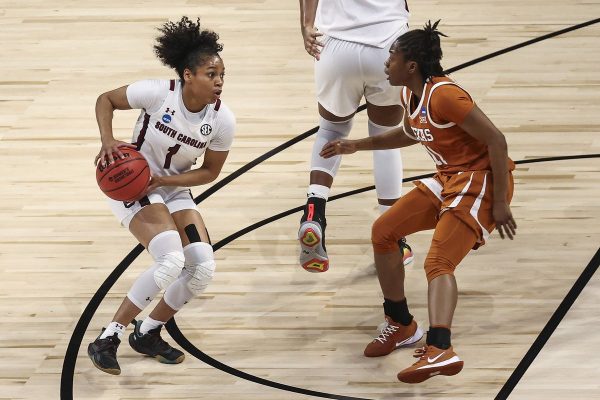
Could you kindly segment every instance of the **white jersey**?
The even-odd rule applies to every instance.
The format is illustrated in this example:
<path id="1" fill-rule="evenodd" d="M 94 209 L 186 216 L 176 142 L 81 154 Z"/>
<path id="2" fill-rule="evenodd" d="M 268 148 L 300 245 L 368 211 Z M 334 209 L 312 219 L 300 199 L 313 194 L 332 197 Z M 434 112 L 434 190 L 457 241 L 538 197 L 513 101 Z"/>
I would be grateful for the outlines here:
<path id="1" fill-rule="evenodd" d="M 315 25 L 325 35 L 341 40 L 369 45 L 381 48 L 386 47 L 390 39 L 395 39 L 408 23 L 409 12 L 406 0 L 320 0 L 318 6 Z"/>
<path id="2" fill-rule="evenodd" d="M 198 158 L 202 156 L 207 148 L 216 151 L 228 151 L 232 144 L 235 127 L 235 117 L 226 105 L 220 100 L 208 105 L 199 113 L 191 113 L 184 106 L 182 96 L 182 85 L 180 80 L 145 80 L 133 83 L 127 87 L 127 98 L 131 107 L 142 109 L 134 130 L 132 142 L 144 156 L 148 162 L 152 174 L 158 176 L 168 176 L 177 175 L 190 170 Z"/>

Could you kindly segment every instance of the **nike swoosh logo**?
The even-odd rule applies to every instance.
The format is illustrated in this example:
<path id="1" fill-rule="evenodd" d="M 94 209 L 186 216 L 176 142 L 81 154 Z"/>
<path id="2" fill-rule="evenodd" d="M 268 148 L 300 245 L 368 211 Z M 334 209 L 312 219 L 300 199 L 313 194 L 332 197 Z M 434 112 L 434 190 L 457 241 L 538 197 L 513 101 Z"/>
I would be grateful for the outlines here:
<path id="1" fill-rule="evenodd" d="M 446 353 L 444 352 L 442 352 L 442 353 L 433 358 L 433 359 L 428 357 L 427 361 L 430 363 L 432 363 L 436 361 L 438 359 L 444 354 Z"/>

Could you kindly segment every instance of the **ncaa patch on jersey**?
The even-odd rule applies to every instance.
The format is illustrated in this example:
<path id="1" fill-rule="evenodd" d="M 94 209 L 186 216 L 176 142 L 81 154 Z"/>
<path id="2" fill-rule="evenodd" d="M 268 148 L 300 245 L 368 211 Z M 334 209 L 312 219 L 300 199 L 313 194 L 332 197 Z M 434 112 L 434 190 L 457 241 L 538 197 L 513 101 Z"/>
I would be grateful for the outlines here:
<path id="1" fill-rule="evenodd" d="M 204 136 L 207 136 L 211 134 L 212 130 L 212 129 L 211 125 L 207 124 L 203 124 L 200 129 L 200 133 Z"/>
<path id="2" fill-rule="evenodd" d="M 427 122 L 426 117 L 426 106 L 422 106 L 422 108 L 419 117 L 419 122 L 423 124 L 425 124 Z"/>
<path id="3" fill-rule="evenodd" d="M 171 122 L 171 116 L 167 114 L 164 114 L 162 117 L 162 121 L 165 123 L 167 123 Z"/>

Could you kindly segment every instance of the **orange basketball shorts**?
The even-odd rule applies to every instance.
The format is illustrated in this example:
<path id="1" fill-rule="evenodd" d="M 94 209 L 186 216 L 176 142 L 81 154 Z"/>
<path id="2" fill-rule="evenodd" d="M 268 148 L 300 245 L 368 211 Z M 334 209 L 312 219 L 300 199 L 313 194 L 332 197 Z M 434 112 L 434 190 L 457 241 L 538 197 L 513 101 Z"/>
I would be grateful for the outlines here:
<path id="1" fill-rule="evenodd" d="M 430 249 L 425 264 L 429 281 L 442 274 L 452 272 L 468 252 L 481 246 L 495 227 L 495 223 L 492 212 L 493 202 L 493 188 L 491 171 L 468 171 L 459 173 L 447 174 L 438 173 L 434 177 L 415 182 L 417 187 L 402 197 L 386 212 L 375 221 L 372 230 L 372 245 L 375 253 L 387 253 L 399 250 L 398 239 L 419 231 L 435 229 Z M 514 183 L 510 173 L 507 197 L 508 202 L 512 199 Z"/>

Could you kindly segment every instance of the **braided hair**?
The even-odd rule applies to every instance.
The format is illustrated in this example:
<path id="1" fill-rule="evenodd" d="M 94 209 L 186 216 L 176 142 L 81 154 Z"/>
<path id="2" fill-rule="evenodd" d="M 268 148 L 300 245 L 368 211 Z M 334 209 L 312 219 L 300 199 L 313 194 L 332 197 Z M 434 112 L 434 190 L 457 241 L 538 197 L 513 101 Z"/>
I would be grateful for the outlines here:
<path id="1" fill-rule="evenodd" d="M 412 30 L 404 34 L 397 39 L 394 44 L 394 48 L 403 52 L 406 60 L 414 61 L 418 64 L 419 70 L 424 80 L 434 76 L 444 76 L 443 69 L 440 63 L 442 56 L 442 51 L 440 41 L 440 36 L 448 36 L 438 31 L 437 27 L 440 21 L 439 20 L 432 24 L 429 20 L 425 25 L 423 29 Z"/>
<path id="2" fill-rule="evenodd" d="M 168 66 L 174 69 L 183 81 L 183 73 L 186 68 L 190 70 L 194 73 L 196 68 L 204 64 L 210 56 L 218 56 L 223 48 L 222 44 L 218 43 L 219 37 L 217 33 L 209 30 L 201 30 L 199 17 L 196 22 L 191 21 L 188 17 L 184 16 L 177 22 L 168 21 L 157 29 L 162 34 L 156 38 L 156 43 L 154 46 L 154 52 L 164 65 Z"/>

